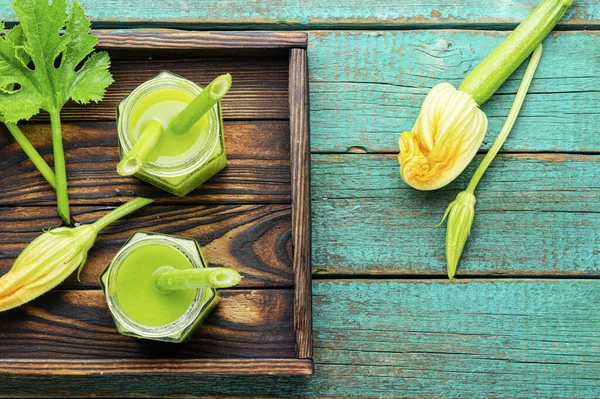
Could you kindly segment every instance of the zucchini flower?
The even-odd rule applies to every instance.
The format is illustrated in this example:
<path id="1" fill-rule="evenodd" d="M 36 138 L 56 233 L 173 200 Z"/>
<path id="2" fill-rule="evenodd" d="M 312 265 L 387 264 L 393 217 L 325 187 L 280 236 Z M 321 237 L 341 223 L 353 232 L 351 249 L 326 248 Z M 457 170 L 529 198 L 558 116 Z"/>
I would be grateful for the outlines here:
<path id="1" fill-rule="evenodd" d="M 400 174 L 403 180 L 416 189 L 425 190 L 433 190 L 444 186 L 456 178 L 467 166 L 478 150 L 487 132 L 487 117 L 470 95 L 458 90 L 448 83 L 442 83 L 435 86 L 428 94 L 423 104 L 418 118 L 411 132 L 405 132 L 399 136 L 399 152 Z"/>
<path id="2" fill-rule="evenodd" d="M 460 192 L 455 200 L 451 202 L 446 211 L 442 223 L 448 215 L 448 221 L 446 239 L 446 256 L 448 277 L 453 280 L 458 263 L 466 242 L 470 234 L 471 227 L 474 219 L 475 210 L 474 208 L 476 201 L 475 195 L 467 191 Z"/>
<path id="3" fill-rule="evenodd" d="M 407 184 L 419 190 L 433 190 L 443 187 L 455 179 L 466 167 L 475 155 L 487 131 L 487 118 L 484 112 L 479 109 L 498 89 L 502 84 L 537 47 L 559 21 L 574 0 L 542 0 L 539 6 L 489 55 L 467 76 L 457 90 L 449 83 L 438 84 L 427 95 L 412 131 L 402 133 L 399 138 L 399 153 L 400 175 Z"/>
<path id="4" fill-rule="evenodd" d="M 86 262 L 88 252 L 93 245 L 98 233 L 109 224 L 153 201 L 145 198 L 136 198 L 119 207 L 92 224 L 79 226 L 74 228 L 62 227 L 45 232 L 30 243 L 17 258 L 10 271 L 0 278 L 0 311 L 4 311 L 21 305 L 40 296 L 58 285 L 77 269 L 81 270 Z"/>
<path id="5" fill-rule="evenodd" d="M 533 53 L 506 121 L 494 144 L 484 158 L 473 176 L 466 190 L 458 194 L 455 200 L 451 202 L 446 211 L 442 222 L 448 217 L 446 236 L 446 257 L 448 278 L 453 279 L 463 250 L 470 233 L 475 214 L 475 208 L 476 199 L 474 192 L 482 176 L 502 146 L 513 126 L 524 101 L 525 97 L 542 54 L 542 46 L 541 43 Z"/>

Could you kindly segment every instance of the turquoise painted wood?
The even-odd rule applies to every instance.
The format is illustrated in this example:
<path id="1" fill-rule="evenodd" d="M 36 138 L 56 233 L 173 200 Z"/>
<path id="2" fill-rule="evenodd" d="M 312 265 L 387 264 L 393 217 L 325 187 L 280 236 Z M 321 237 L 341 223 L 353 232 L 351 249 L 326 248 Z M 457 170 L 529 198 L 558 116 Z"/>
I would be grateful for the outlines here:
<path id="1" fill-rule="evenodd" d="M 257 0 L 200 1 L 194 0 L 162 1 L 134 0 L 80 0 L 90 17 L 98 24 L 135 26 L 155 24 L 174 26 L 186 26 L 203 29 L 227 28 L 232 29 L 303 29 L 319 28 L 336 29 L 340 27 L 401 28 L 425 26 L 470 25 L 476 24 L 494 27 L 512 26 L 520 21 L 538 4 L 539 0 L 513 0 L 500 2 L 491 0 L 459 0 L 440 4 L 410 0 L 347 0 L 343 1 L 329 0 Z M 600 23 L 600 6 L 596 0 L 577 0 L 565 18 L 564 25 L 593 27 Z M 0 14 L 5 20 L 14 21 L 14 15 L 8 1 L 0 3 Z"/>
<path id="2" fill-rule="evenodd" d="M 499 44 L 507 32 L 430 30 L 426 31 L 390 31 L 313 32 L 309 39 L 311 106 L 311 147 L 315 152 L 344 152 L 357 149 L 372 152 L 398 152 L 398 133 L 412 128 L 426 94 L 435 84 L 448 81 L 458 86 L 467 73 Z M 600 45 L 600 32 L 577 31 L 556 33 L 545 41 L 544 54 L 517 122 L 504 147 L 504 151 L 561 151 L 594 152 L 600 150 Z M 484 147 L 489 147 L 504 122 L 523 72 L 521 67 L 515 74 L 483 108 L 488 115 L 490 135 L 485 140 Z"/>
<path id="3" fill-rule="evenodd" d="M 251 378 L 179 377 L 148 376 L 99 378 L 77 377 L 49 379 L 45 377 L 0 377 L 2 392 L 18 392 L 22 395 L 58 396 L 83 394 L 92 392 L 101 397 L 110 396 L 119 397 L 133 393 L 143 396 L 198 397 L 287 397 L 450 398 L 547 399 L 596 398 L 600 396 L 600 334 L 597 329 L 600 324 L 600 282 L 593 280 L 485 280 L 449 282 L 445 280 L 386 280 L 315 281 L 313 291 L 316 374 L 312 377 Z"/>
<path id="4" fill-rule="evenodd" d="M 511 275 L 515 276 L 572 275 L 600 276 L 600 156 L 594 155 L 537 154 L 517 154 L 499 156 L 487 171 L 478 188 L 475 221 L 457 275 Z M 459 191 L 464 190 L 482 156 L 478 157 L 462 176 L 446 188 L 432 192 L 421 192 L 408 187 L 399 177 L 396 155 L 338 154 L 314 154 L 312 159 L 313 235 L 313 270 L 319 274 L 427 275 L 445 275 L 445 225 L 438 226 L 447 207 Z"/>

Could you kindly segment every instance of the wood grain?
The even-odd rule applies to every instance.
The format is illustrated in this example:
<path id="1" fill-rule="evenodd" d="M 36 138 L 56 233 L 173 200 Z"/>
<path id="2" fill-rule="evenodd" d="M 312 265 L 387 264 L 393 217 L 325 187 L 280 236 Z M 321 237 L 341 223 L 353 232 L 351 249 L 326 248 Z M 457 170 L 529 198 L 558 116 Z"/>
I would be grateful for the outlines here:
<path id="1" fill-rule="evenodd" d="M 313 152 L 350 152 L 355 151 L 398 153 L 398 134 L 412 128 L 426 94 L 435 84 L 448 81 L 456 85 L 507 36 L 506 32 L 445 30 L 430 31 L 356 32 L 313 32 L 309 39 L 311 110 L 311 143 Z M 503 147 L 503 151 L 599 152 L 600 136 L 597 131 L 600 115 L 600 34 L 595 31 L 576 31 L 572 32 L 555 32 L 544 41 L 544 54 L 514 128 Z M 489 133 L 484 142 L 484 148 L 489 148 L 505 120 L 524 71 L 523 66 L 500 89 L 498 93 L 482 107 L 489 119 Z"/>
<path id="2" fill-rule="evenodd" d="M 168 49 L 171 53 L 178 50 L 198 50 L 202 53 L 212 50 L 236 50 L 230 54 L 237 54 L 241 51 L 252 49 L 258 49 L 262 51 L 274 49 L 281 49 L 287 53 L 290 48 L 307 48 L 307 34 L 303 32 L 215 32 L 181 31 L 169 29 L 138 29 L 134 31 L 118 30 L 102 30 L 92 31 L 99 37 L 98 48 L 122 50 L 126 48 L 145 49 Z"/>
<path id="3" fill-rule="evenodd" d="M 115 122 L 66 122 L 62 126 L 67 165 L 70 200 L 72 204 L 117 204 L 130 197 L 139 196 L 155 198 L 158 203 L 291 203 L 289 121 L 237 121 L 225 120 L 224 129 L 228 158 L 228 167 L 185 197 L 178 198 L 134 177 L 122 177 L 116 173 L 116 165 L 119 160 L 118 142 Z M 37 205 L 42 204 L 51 205 L 55 204 L 55 194 L 3 125 L 0 129 L 0 168 L 3 172 L 0 176 L 0 206 L 17 204 Z M 45 123 L 21 123 L 22 129 L 41 154 L 52 164 L 52 150 L 50 124 Z"/>
<path id="4" fill-rule="evenodd" d="M 149 2 L 145 0 L 81 0 L 88 16 L 92 18 L 95 26 L 116 26 L 123 27 L 145 26 L 180 27 L 200 29 L 272 29 L 276 30 L 295 29 L 306 30 L 318 28 L 329 29 L 347 28 L 352 29 L 370 28 L 387 29 L 432 28 L 451 26 L 474 26 L 490 28 L 504 28 L 513 27 L 527 16 L 540 1 L 532 0 L 501 2 L 485 0 L 459 0 L 445 3 L 423 2 L 412 0 L 347 0 L 342 2 L 330 0 L 262 0 L 258 1 L 232 0 L 221 2 L 199 3 L 193 0 L 179 0 L 175 2 Z M 595 0 L 577 0 L 567 13 L 560 25 L 566 28 L 585 26 L 592 29 L 600 23 L 600 7 Z M 0 4 L 0 16 L 7 21 L 16 21 L 10 2 Z"/>
<path id="5" fill-rule="evenodd" d="M 102 101 L 96 104 L 80 105 L 73 102 L 67 103 L 61 113 L 61 119 L 65 121 L 84 120 L 115 120 L 117 104 L 142 83 L 164 71 L 172 72 L 190 80 L 201 86 L 208 84 L 217 76 L 224 73 L 231 73 L 233 82 L 231 89 L 222 101 L 222 112 L 225 119 L 247 120 L 252 119 L 289 119 L 288 99 L 288 62 L 285 55 L 275 58 L 250 58 L 246 57 L 228 58 L 198 55 L 188 51 L 170 51 L 165 54 L 155 51 L 142 52 L 134 48 L 128 48 L 124 55 L 114 50 L 109 52 L 111 59 L 111 72 L 115 81 L 108 89 Z M 45 113 L 34 119 L 39 120 L 49 120 Z M 148 36 L 143 39 L 150 42 L 152 37 Z M 130 30 L 127 37 L 133 37 Z"/>
<path id="6" fill-rule="evenodd" d="M 103 397 L 121 397 L 125 394 L 147 397 L 167 396 L 171 397 L 192 396 L 201 398 L 262 397 L 283 397 L 449 398 L 549 399 L 596 398 L 600 395 L 600 369 L 598 324 L 600 319 L 597 309 L 600 304 L 600 283 L 595 280 L 512 280 L 494 279 L 449 282 L 445 280 L 391 280 L 313 281 L 316 374 L 310 378 L 238 377 L 233 384 L 229 378 L 186 376 L 169 376 L 167 385 L 164 375 L 127 376 L 104 378 L 74 377 L 49 379 L 45 376 L 0 376 L 0 391 L 7 396 L 15 392 L 22 396 L 75 396 L 90 393 Z"/>
<path id="7" fill-rule="evenodd" d="M 297 352 L 299 358 L 312 358 L 311 270 L 311 196 L 310 169 L 311 165 L 310 154 L 310 143 L 308 109 L 308 63 L 306 50 L 294 48 L 290 52 L 290 124 L 292 191 L 292 221 L 293 261 L 295 292 L 295 309 L 294 322 L 296 334 Z"/>
<path id="8" fill-rule="evenodd" d="M 598 179 L 599 156 L 595 155 L 541 154 L 513 154 L 498 157 L 485 174 L 476 193 L 477 199 L 475 221 L 458 270 L 459 276 L 600 276 L 600 229 L 600 185 Z M 458 192 L 465 189 L 468 181 L 482 157 L 478 157 L 458 179 L 446 188 L 432 192 L 420 192 L 407 187 L 399 177 L 396 155 L 335 154 L 329 155 L 313 155 L 313 272 L 320 274 L 418 275 L 445 275 L 445 225 L 438 226 L 446 208 Z"/>
<path id="9" fill-rule="evenodd" d="M 242 376 L 247 375 L 272 376 L 288 376 L 311 375 L 314 371 L 313 361 L 309 359 L 279 358 L 250 358 L 246 359 L 226 358 L 187 359 L 174 361 L 168 357 L 161 359 L 150 359 L 128 360 L 117 359 L 65 360 L 59 359 L 45 360 L 10 360 L 4 362 L 0 359 L 0 376 L 4 373 L 13 376 L 36 376 L 43 375 L 48 382 L 47 374 L 51 372 L 55 374 L 54 378 L 59 381 L 61 377 L 68 376 L 69 380 L 76 376 L 83 376 L 90 381 L 90 376 L 109 376 L 119 379 L 124 377 L 128 378 L 149 375 L 175 375 L 179 373 L 207 376 Z M 121 387 L 121 396 L 124 391 L 123 386 L 128 385 L 124 383 Z"/>
<path id="10" fill-rule="evenodd" d="M 153 204 L 127 218 L 115 223 L 104 230 L 98 237 L 81 275 L 80 283 L 74 274 L 63 284 L 63 288 L 99 287 L 98 277 L 119 249 L 134 232 L 140 230 L 183 236 L 196 239 L 202 247 L 208 262 L 213 266 L 233 267 L 244 277 L 239 287 L 293 287 L 291 228 L 291 205 L 257 205 L 163 206 Z M 60 221 L 52 207 L 6 207 L 0 209 L 0 275 L 9 270 L 18 254 L 44 229 L 60 225 Z M 84 223 L 93 222 L 110 210 L 110 206 L 71 207 L 74 221 Z"/>
<path id="11" fill-rule="evenodd" d="M 116 330 L 102 290 L 72 291 L 54 291 L 23 307 L 1 314 L 0 347 L 0 372 L 11 372 L 10 360 L 17 359 L 32 361 L 28 368 L 35 367 L 35 362 L 50 359 L 54 361 L 69 359 L 83 363 L 87 360 L 125 361 L 115 372 L 126 372 L 127 368 L 135 370 L 135 360 L 141 359 L 148 365 L 152 360 L 168 359 L 175 366 L 179 360 L 194 360 L 199 363 L 206 358 L 294 358 L 293 301 L 293 290 L 236 290 L 221 290 L 222 299 L 216 309 L 187 343 L 180 345 L 138 339 L 121 335 Z M 95 367 L 96 372 L 111 370 L 105 365 Z"/>

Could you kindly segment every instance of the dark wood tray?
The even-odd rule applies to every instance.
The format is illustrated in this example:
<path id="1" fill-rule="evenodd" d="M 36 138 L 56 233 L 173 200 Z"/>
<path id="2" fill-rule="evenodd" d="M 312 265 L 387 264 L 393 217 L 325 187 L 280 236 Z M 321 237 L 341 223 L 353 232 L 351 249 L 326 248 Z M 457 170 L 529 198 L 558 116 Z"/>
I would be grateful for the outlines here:
<path id="1" fill-rule="evenodd" d="M 155 197 L 153 204 L 102 231 L 90 254 L 80 282 L 73 275 L 55 290 L 18 309 L 0 314 L 0 374 L 101 374 L 176 373 L 239 374 L 309 374 L 313 373 L 311 330 L 310 169 L 306 34 L 294 32 L 188 32 L 168 30 L 95 31 L 99 38 L 99 48 L 110 52 L 115 81 L 100 104 L 85 106 L 67 104 L 62 115 L 71 207 L 76 222 L 92 222 L 111 208 L 135 196 Z M 174 197 L 137 179 L 120 177 L 115 171 L 118 155 L 115 116 L 116 104 L 135 87 L 165 69 L 203 85 L 220 73 L 231 72 L 234 86 L 223 102 L 224 129 L 229 162 L 226 169 L 184 198 Z M 125 240 L 137 229 L 193 237 L 203 246 L 209 263 L 236 268 L 244 277 L 241 286 L 222 291 L 222 302 L 189 342 L 178 345 L 133 339 L 117 333 L 98 283 L 98 276 Z M 7 132 L 0 132 L 0 274 L 8 271 L 19 252 L 44 229 L 59 226 L 54 194 Z M 52 159 L 51 135 L 47 119 L 43 115 L 20 126 L 49 163 Z"/>

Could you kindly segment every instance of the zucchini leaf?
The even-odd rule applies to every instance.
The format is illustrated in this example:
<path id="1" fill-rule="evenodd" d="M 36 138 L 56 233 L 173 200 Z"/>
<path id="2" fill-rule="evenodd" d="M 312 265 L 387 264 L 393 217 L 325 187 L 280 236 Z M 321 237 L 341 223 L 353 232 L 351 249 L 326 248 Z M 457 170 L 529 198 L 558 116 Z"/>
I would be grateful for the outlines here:
<path id="1" fill-rule="evenodd" d="M 52 0 L 52 4 L 46 0 L 15 0 L 13 6 L 19 19 L 20 23 L 0 39 L 0 112 L 6 121 L 15 123 L 20 120 L 30 118 L 39 112 L 40 108 L 56 115 L 69 99 L 84 104 L 101 100 L 107 87 L 114 81 L 108 69 L 110 60 L 106 52 L 97 52 L 90 56 L 97 42 L 97 38 L 90 34 L 90 24 L 83 9 L 76 0 L 73 1 L 70 14 L 67 14 L 67 0 Z"/>

